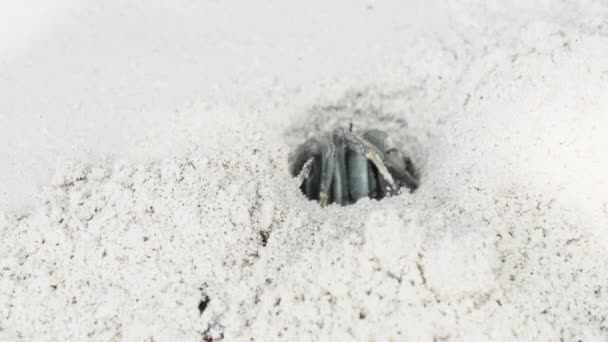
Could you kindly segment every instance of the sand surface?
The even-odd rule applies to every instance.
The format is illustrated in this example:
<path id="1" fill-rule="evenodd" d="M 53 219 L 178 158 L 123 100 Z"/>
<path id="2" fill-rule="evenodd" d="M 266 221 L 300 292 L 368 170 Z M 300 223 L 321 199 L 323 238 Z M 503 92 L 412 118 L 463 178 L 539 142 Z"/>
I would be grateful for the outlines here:
<path id="1" fill-rule="evenodd" d="M 125 131 L 115 131 L 122 123 L 81 117 L 80 133 L 69 132 L 51 148 L 41 150 L 45 160 L 33 175 L 15 172 L 32 160 L 5 147 L 3 157 L 15 163 L 3 168 L 5 208 L 0 214 L 0 340 L 115 341 L 319 340 L 328 341 L 607 341 L 608 333 L 608 155 L 608 8 L 599 2 L 503 5 L 499 3 L 458 1 L 435 4 L 432 10 L 420 10 L 415 27 L 405 25 L 386 3 L 356 4 L 358 11 L 379 11 L 392 19 L 377 27 L 377 33 L 389 32 L 379 46 L 393 46 L 384 57 L 371 52 L 363 59 L 344 62 L 353 69 L 346 72 L 333 54 L 329 66 L 317 60 L 305 65 L 303 72 L 270 81 L 253 72 L 247 80 L 209 90 L 190 85 L 182 93 L 145 89 L 153 113 L 171 109 L 171 114 L 155 114 L 137 131 L 139 120 L 129 121 L 129 109 L 135 117 L 146 114 L 145 97 L 118 97 L 116 110 L 94 91 L 93 99 L 67 111 L 67 119 L 77 117 L 79 110 L 124 117 Z M 421 170 L 420 190 L 377 201 L 364 199 L 349 207 L 322 207 L 306 199 L 287 170 L 287 157 L 294 147 L 312 134 L 351 124 L 360 128 L 376 127 L 388 131 Z M 309 40 L 299 37 L 329 54 L 332 39 Z M 19 195 L 19 189 L 28 179 L 43 186 L 27 185 L 34 195 Z M 53 115 L 50 137 L 66 125 Z M 366 52 L 344 28 L 349 46 Z M 329 14 L 343 13 L 350 5 L 341 4 L 327 10 Z M 25 103 L 15 97 L 8 100 L 14 109 Z M 368 22 L 349 11 L 352 22 Z M 445 21 L 435 25 L 434 10 Z M 7 114 L 0 119 L 22 125 Z M 147 5 L 129 2 L 129 10 Z M 281 63 L 267 73 L 281 73 Z M 25 81 L 20 87 L 41 89 Z M 315 65 L 331 74 L 324 78 Z M 319 14 L 308 8 L 302 16 Z M 373 35 L 361 38 L 371 45 Z M 10 206 L 12 199 L 26 206 Z M 63 108 L 59 100 L 50 105 Z"/>

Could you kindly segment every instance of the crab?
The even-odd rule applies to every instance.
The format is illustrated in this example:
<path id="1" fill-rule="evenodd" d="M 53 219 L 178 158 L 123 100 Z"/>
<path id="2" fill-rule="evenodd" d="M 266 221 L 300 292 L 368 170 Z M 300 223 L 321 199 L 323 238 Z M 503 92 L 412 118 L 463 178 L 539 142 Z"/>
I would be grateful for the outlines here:
<path id="1" fill-rule="evenodd" d="M 289 168 L 292 175 L 300 178 L 302 182 L 300 187 L 303 193 L 311 200 L 316 200 L 324 207 L 333 202 L 342 206 L 352 204 L 365 197 L 378 199 L 397 194 L 401 187 L 406 187 L 412 192 L 419 186 L 419 179 L 410 159 L 403 155 L 384 131 L 376 129 L 371 129 L 353 133 L 351 124 L 350 129 L 338 128 L 307 140 L 296 148 L 289 158 Z"/>

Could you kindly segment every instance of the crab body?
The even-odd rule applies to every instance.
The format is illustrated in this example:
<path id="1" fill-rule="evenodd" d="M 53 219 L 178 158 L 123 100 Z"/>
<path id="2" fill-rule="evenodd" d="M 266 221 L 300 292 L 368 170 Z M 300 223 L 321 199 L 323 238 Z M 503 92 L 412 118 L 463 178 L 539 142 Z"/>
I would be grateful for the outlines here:
<path id="1" fill-rule="evenodd" d="M 373 129 L 359 132 L 338 128 L 332 132 L 311 138 L 298 147 L 291 156 L 289 165 L 291 174 L 295 176 L 300 175 L 302 180 L 301 190 L 309 199 L 318 200 L 322 206 L 332 203 L 343 205 L 351 204 L 364 197 L 379 199 L 396 194 L 401 187 L 405 186 L 411 190 L 415 190 L 418 185 L 418 179 L 409 158 L 403 156 L 391 141 L 386 133 L 380 130 Z"/>

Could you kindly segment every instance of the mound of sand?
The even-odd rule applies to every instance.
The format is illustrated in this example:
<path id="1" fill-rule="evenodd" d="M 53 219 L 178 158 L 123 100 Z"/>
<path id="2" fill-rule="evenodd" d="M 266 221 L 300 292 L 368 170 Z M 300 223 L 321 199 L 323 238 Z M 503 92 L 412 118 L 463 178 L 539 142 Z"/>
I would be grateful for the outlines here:
<path id="1" fill-rule="evenodd" d="M 189 110 L 201 113 L 192 126 L 204 132 L 204 138 L 170 158 L 150 163 L 110 160 L 65 163 L 41 193 L 38 207 L 27 215 L 0 214 L 0 340 L 251 340 L 516 340 L 601 340 L 608 337 L 608 222 L 607 183 L 608 73 L 608 24 L 592 19 L 574 22 L 558 18 L 506 20 L 499 13 L 489 17 L 463 16 L 451 32 L 419 39 L 402 61 L 380 67 L 355 83 L 350 80 L 277 93 L 256 106 L 195 105 Z M 287 155 L 293 147 L 312 133 L 351 123 L 358 127 L 379 127 L 393 134 L 422 171 L 420 190 L 379 201 L 363 200 L 352 206 L 322 208 L 304 197 L 287 171 Z"/>

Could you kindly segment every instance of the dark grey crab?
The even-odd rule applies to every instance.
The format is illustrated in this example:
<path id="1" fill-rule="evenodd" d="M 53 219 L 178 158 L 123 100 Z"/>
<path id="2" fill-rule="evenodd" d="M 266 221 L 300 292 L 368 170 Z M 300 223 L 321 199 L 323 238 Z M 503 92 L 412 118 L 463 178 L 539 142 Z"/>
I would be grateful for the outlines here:
<path id="1" fill-rule="evenodd" d="M 412 191 L 416 189 L 419 183 L 417 175 L 409 158 L 405 157 L 395 146 L 384 131 L 373 129 L 360 132 L 352 132 L 352 126 L 350 130 L 339 128 L 330 133 L 311 138 L 298 147 L 290 157 L 289 163 L 290 171 L 293 176 L 300 176 L 302 180 L 301 190 L 310 199 L 318 200 L 321 206 L 325 206 L 330 203 L 345 205 L 351 204 L 364 197 L 379 199 L 396 194 L 401 186 L 405 186 Z"/>

